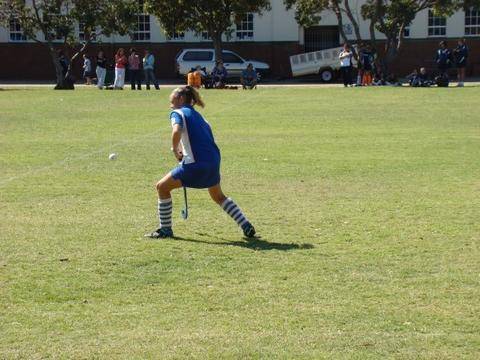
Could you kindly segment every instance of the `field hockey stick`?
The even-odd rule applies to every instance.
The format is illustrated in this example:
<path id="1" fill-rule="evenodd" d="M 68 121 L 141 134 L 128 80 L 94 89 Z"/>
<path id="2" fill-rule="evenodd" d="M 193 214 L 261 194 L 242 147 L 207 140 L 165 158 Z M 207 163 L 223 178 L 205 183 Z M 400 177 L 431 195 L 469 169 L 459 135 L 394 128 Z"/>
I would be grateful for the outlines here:
<path id="1" fill-rule="evenodd" d="M 183 187 L 184 193 L 184 209 L 182 209 L 181 214 L 182 217 L 185 221 L 188 217 L 188 207 L 187 196 L 187 192 L 186 187 Z"/>

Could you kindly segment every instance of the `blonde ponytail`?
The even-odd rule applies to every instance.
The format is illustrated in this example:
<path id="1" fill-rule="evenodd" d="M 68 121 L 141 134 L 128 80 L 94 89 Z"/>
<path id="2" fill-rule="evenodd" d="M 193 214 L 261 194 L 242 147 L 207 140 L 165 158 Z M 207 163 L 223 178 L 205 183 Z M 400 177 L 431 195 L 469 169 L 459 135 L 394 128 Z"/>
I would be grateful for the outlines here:
<path id="1" fill-rule="evenodd" d="M 203 108 L 205 105 L 198 91 L 194 88 L 190 86 L 183 86 L 185 87 L 180 87 L 174 90 L 173 93 L 175 97 L 183 96 L 185 99 L 185 104 L 190 105 L 198 105 Z"/>

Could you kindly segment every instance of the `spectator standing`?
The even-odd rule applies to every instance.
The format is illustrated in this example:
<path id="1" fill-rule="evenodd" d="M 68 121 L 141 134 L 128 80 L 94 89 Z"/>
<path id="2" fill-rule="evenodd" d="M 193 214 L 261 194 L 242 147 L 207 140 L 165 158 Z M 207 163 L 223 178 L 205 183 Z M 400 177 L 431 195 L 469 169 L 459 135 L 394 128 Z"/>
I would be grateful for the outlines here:
<path id="1" fill-rule="evenodd" d="M 115 56 L 115 74 L 114 89 L 123 90 L 124 83 L 125 81 L 125 74 L 126 66 L 128 63 L 128 61 L 125 55 L 125 52 L 123 48 L 119 48 Z"/>
<path id="2" fill-rule="evenodd" d="M 252 89 L 256 87 L 258 79 L 258 75 L 256 71 L 251 63 L 249 63 L 246 69 L 242 71 L 241 79 L 241 82 L 243 89 Z"/>
<path id="3" fill-rule="evenodd" d="M 363 74 L 362 85 L 367 86 L 372 85 L 373 78 L 372 73 L 373 75 L 373 70 L 374 58 L 373 53 L 369 45 L 366 45 L 363 49 L 361 54 L 360 57 L 360 61 L 362 65 Z"/>
<path id="4" fill-rule="evenodd" d="M 134 48 L 133 48 L 131 49 L 130 50 L 130 55 L 128 59 L 129 70 L 130 74 L 131 89 L 135 91 L 135 85 L 137 85 L 137 90 L 141 90 L 141 82 L 140 65 L 141 61 L 139 56 Z"/>
<path id="5" fill-rule="evenodd" d="M 469 51 L 464 38 L 458 41 L 456 49 L 453 51 L 455 59 L 457 69 L 458 73 L 458 82 L 457 87 L 463 87 L 464 85 L 465 75 L 468 55 Z"/>
<path id="6" fill-rule="evenodd" d="M 352 65 L 353 53 L 350 48 L 349 44 L 344 44 L 343 50 L 340 52 L 339 57 L 341 65 L 341 69 L 342 77 L 344 84 L 345 88 L 352 85 Z"/>
<path id="7" fill-rule="evenodd" d="M 223 61 L 219 60 L 220 61 L 217 61 L 216 65 L 213 69 L 211 75 L 212 75 L 212 79 L 213 87 L 223 89 L 221 88 L 225 88 L 226 84 L 227 75 L 228 75 L 226 68 L 223 65 Z"/>
<path id="8" fill-rule="evenodd" d="M 146 85 L 146 89 L 150 91 L 150 83 L 152 82 L 154 85 L 156 90 L 159 90 L 159 86 L 154 72 L 155 58 L 153 54 L 148 50 L 145 50 L 145 56 L 143 59 L 143 66 L 145 78 Z"/>
<path id="9" fill-rule="evenodd" d="M 105 81 L 106 73 L 106 59 L 102 50 L 100 50 L 97 55 L 96 64 L 97 85 L 98 89 L 103 89 Z"/>
<path id="10" fill-rule="evenodd" d="M 363 74 L 362 61 L 361 61 L 364 48 L 365 45 L 362 43 L 360 43 L 358 48 L 358 52 L 356 56 L 357 64 L 357 77 L 356 86 L 362 86 Z"/>
<path id="11" fill-rule="evenodd" d="M 451 66 L 451 62 L 452 58 L 451 51 L 447 48 L 447 44 L 444 40 L 439 43 L 439 48 L 437 51 L 435 61 L 437 65 L 440 75 L 440 76 L 448 78 L 448 73 L 447 75 L 448 70 Z"/>
<path id="12" fill-rule="evenodd" d="M 92 63 L 90 59 L 87 54 L 83 54 L 84 63 L 83 66 L 84 73 L 83 71 L 83 76 L 86 82 L 86 85 L 91 85 L 92 83 L 91 79 L 92 75 Z"/>

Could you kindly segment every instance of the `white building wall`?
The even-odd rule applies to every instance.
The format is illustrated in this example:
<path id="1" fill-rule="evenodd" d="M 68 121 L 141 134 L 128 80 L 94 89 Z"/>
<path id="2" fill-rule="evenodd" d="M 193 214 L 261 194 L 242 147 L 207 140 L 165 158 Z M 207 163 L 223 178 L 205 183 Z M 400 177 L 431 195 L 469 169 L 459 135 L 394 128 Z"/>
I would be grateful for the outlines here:
<path id="1" fill-rule="evenodd" d="M 455 13 L 451 16 L 452 17 L 447 18 L 447 37 L 459 38 L 464 36 L 465 32 L 465 15 L 464 11 L 459 11 Z"/>
<path id="2" fill-rule="evenodd" d="M 292 10 L 287 11 L 284 5 L 283 0 L 272 0 L 272 12 L 273 22 L 270 35 L 270 41 L 293 41 L 295 42 L 299 40 L 299 26 L 296 21 L 294 11 Z"/>
<path id="3" fill-rule="evenodd" d="M 9 31 L 7 31 L 7 29 L 0 27 L 0 43 L 8 43 L 10 41 L 9 38 Z"/>
<path id="4" fill-rule="evenodd" d="M 283 0 L 271 0 L 271 10 L 266 12 L 262 16 L 254 14 L 254 36 L 253 41 L 262 42 L 296 42 L 303 43 L 303 28 L 296 23 L 293 10 L 286 11 Z M 144 42 L 139 41 L 138 43 L 192 42 L 204 42 L 200 36 L 196 36 L 193 32 L 186 32 L 184 40 L 171 40 L 167 39 L 161 28 L 157 19 L 153 16 L 151 16 L 150 24 L 151 28 L 151 37 L 150 41 Z M 418 13 L 410 28 L 410 39 L 423 39 L 436 38 L 428 36 L 428 9 Z M 447 23 L 446 36 L 452 38 L 464 37 L 465 19 L 464 11 L 458 11 L 447 19 Z M 363 21 L 360 12 L 361 7 L 365 0 L 352 1 L 351 6 L 355 16 L 360 25 L 360 31 L 363 39 L 369 39 L 369 26 L 368 22 Z M 322 14 L 322 18 L 319 25 L 331 26 L 337 24 L 336 16 L 331 12 L 327 11 Z M 132 42 L 129 36 L 120 36 L 116 35 L 109 38 L 101 38 L 102 42 L 109 43 L 128 43 Z M 9 28 L 0 28 L 0 42 L 5 43 L 10 41 Z M 384 39 L 383 34 L 376 32 L 377 39 Z M 351 39 L 355 39 L 355 35 L 352 27 L 352 33 L 347 36 Z M 344 25 L 350 24 L 349 20 L 344 14 Z M 236 41 L 234 32 L 231 41 Z M 43 36 L 39 36 L 39 39 L 43 40 Z"/>

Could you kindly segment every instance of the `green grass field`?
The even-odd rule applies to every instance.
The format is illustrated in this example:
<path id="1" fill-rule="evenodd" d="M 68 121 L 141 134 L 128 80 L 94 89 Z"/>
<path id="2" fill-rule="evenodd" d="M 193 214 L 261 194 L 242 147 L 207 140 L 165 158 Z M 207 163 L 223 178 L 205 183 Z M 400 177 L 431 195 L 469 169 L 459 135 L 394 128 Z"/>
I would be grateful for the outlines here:
<path id="1" fill-rule="evenodd" d="M 87 88 L 65 93 L 42 89 L 0 91 L 0 359 L 42 358 L 89 359 L 191 358 L 412 359 L 478 359 L 480 355 L 480 123 L 478 112 L 479 87 L 456 89 L 360 88 L 262 88 L 255 91 L 203 91 L 207 106 L 202 112 L 212 125 L 222 156 L 222 181 L 225 192 L 236 200 L 255 225 L 262 240 L 246 242 L 235 224 L 209 198 L 206 191 L 189 190 L 190 218 L 184 222 L 179 215 L 184 200 L 181 190 L 174 193 L 174 223 L 177 240 L 145 240 L 143 234 L 157 227 L 155 182 L 176 164 L 169 150 L 168 89 L 157 92 L 102 92 Z M 111 151 L 119 154 L 117 161 L 107 160 Z"/>

